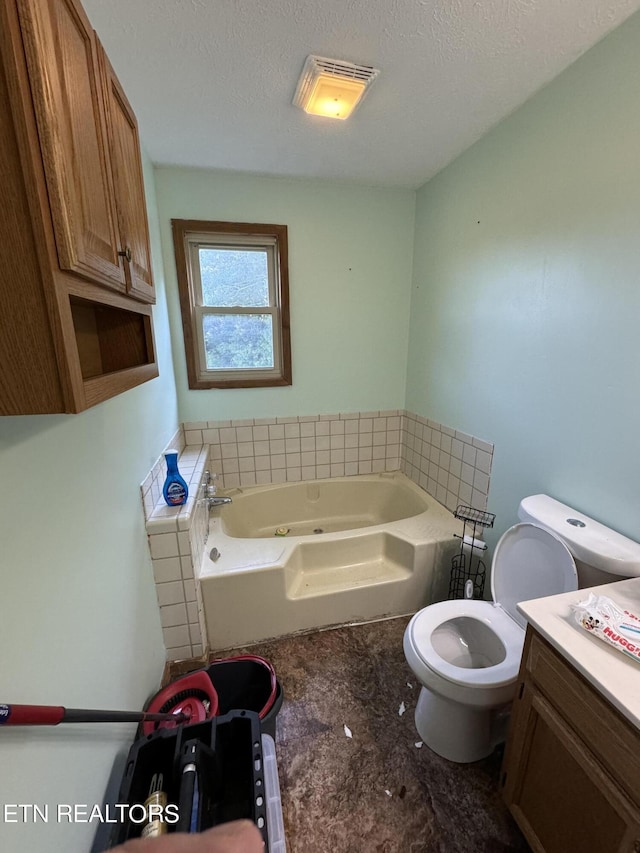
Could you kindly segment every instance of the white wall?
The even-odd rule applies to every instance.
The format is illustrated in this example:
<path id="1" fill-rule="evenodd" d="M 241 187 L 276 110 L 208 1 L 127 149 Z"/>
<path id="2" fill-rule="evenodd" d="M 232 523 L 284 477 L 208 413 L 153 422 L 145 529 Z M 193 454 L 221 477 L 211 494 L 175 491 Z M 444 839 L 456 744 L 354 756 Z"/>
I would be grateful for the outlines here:
<path id="1" fill-rule="evenodd" d="M 177 426 L 177 405 L 171 360 L 152 171 L 146 164 L 147 191 L 158 302 L 154 314 L 160 377 L 79 415 L 0 418 L 0 581 L 0 702 L 139 710 L 149 694 L 157 690 L 164 663 L 164 650 L 138 487 Z M 93 724 L 60 726 L 56 728 L 7 728 L 0 730 L 0 809 L 5 804 L 92 804 L 101 802 L 114 758 L 132 742 L 134 726 Z M 75 825 L 5 823 L 0 813 L 0 849 L 5 853 L 49 853 L 53 850 L 88 851 L 96 825 Z"/>
<path id="2" fill-rule="evenodd" d="M 166 167 L 155 169 L 180 413 L 182 421 L 200 421 L 396 409 L 404 406 L 414 203 L 414 191 L 381 189 L 308 180 L 292 180 Z M 288 226 L 293 385 L 285 388 L 192 391 L 188 389 L 170 220 L 174 218 L 236 221 L 284 224 Z"/>
<path id="3" fill-rule="evenodd" d="M 640 432 L 639 272 L 640 268 L 640 112 L 637 105 L 640 86 L 640 17 L 638 13 L 423 188 L 418 194 L 407 384 L 407 408 L 495 443 L 489 508 L 498 513 L 497 533 L 516 520 L 517 503 L 524 495 L 545 492 L 640 541 L 638 436 Z"/>

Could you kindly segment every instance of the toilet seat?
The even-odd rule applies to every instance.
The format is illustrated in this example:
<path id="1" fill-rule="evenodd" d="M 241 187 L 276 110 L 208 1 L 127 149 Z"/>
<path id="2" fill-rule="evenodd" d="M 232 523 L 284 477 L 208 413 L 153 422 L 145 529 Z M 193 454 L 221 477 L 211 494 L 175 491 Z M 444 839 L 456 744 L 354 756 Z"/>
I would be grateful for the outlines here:
<path id="1" fill-rule="evenodd" d="M 519 669 L 525 633 L 504 610 L 492 602 L 476 600 L 452 600 L 429 605 L 413 617 L 408 637 L 417 656 L 424 664 L 443 678 L 455 684 L 472 687 L 501 687 L 515 680 Z M 477 619 L 493 631 L 504 647 L 506 655 L 501 662 L 491 666 L 468 668 L 455 665 L 443 659 L 433 646 L 432 635 L 435 630 L 448 621 L 460 618 Z"/>
<path id="2" fill-rule="evenodd" d="M 492 563 L 491 580 L 492 602 L 477 600 L 454 600 L 441 602 L 428 606 L 414 616 L 407 629 L 407 638 L 417 658 L 438 676 L 456 685 L 473 688 L 498 688 L 515 681 L 519 669 L 524 639 L 526 621 L 516 608 L 518 602 L 573 590 L 578 588 L 576 566 L 567 546 L 555 535 L 531 523 L 521 523 L 509 528 L 498 541 Z M 498 663 L 487 666 L 470 667 L 458 666 L 444 659 L 434 647 L 432 636 L 436 629 L 453 619 L 475 619 L 485 624 L 504 646 L 505 658 Z"/>
<path id="3" fill-rule="evenodd" d="M 498 603 L 522 628 L 526 628 L 526 618 L 516 609 L 519 602 L 545 597 L 575 590 L 578 586 L 576 565 L 569 549 L 562 540 L 550 532 L 530 523 L 521 523 L 513 526 L 504 533 L 496 545 L 491 570 L 491 591 L 494 602 Z"/>

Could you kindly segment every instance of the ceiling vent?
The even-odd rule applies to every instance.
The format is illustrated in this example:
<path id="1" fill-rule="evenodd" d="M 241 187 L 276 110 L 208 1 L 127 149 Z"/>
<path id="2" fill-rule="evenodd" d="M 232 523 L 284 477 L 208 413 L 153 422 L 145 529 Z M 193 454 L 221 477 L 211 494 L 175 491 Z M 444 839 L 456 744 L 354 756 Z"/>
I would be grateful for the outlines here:
<path id="1" fill-rule="evenodd" d="M 379 73 L 377 69 L 348 62 L 310 55 L 304 65 L 292 103 L 311 114 L 340 119 L 345 119 L 352 113 L 362 100 L 369 86 Z"/>

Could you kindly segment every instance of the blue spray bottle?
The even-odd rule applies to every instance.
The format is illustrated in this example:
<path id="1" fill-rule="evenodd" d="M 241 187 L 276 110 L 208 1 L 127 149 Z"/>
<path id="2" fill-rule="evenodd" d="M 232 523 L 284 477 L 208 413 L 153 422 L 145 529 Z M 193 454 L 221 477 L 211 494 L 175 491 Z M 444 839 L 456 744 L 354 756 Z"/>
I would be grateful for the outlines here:
<path id="1" fill-rule="evenodd" d="M 180 474 L 178 468 L 177 461 L 178 453 L 174 450 L 170 450 L 165 453 L 165 457 L 167 466 L 167 474 L 163 488 L 163 495 L 166 502 L 169 506 L 177 506 L 186 503 L 188 495 L 188 488 L 187 484 Z"/>

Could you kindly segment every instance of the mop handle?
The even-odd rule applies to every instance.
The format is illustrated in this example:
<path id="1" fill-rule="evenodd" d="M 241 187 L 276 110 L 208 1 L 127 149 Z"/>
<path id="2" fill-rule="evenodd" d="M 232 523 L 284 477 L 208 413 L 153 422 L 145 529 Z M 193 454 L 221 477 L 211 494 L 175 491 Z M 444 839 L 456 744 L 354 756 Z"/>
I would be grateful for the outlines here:
<path id="1" fill-rule="evenodd" d="M 115 722 L 168 721 L 181 722 L 189 718 L 185 714 L 155 713 L 104 710 L 70 709 L 61 706 L 0 704 L 0 726 L 56 725 L 63 723 Z"/>

